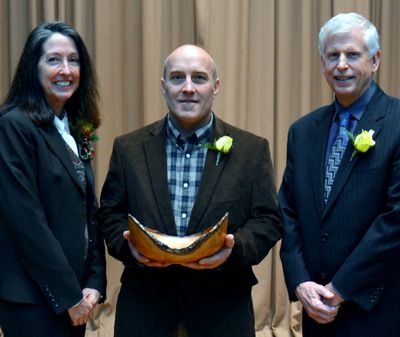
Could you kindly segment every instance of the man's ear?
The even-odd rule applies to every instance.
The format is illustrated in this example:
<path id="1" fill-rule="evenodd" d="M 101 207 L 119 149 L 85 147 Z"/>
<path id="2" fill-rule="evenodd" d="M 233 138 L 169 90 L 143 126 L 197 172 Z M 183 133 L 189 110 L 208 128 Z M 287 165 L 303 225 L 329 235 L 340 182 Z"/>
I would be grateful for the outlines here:
<path id="1" fill-rule="evenodd" d="M 164 78 L 161 78 L 161 91 L 164 97 L 166 95 L 165 82 Z"/>
<path id="2" fill-rule="evenodd" d="M 378 70 L 380 64 L 381 54 L 381 50 L 377 51 L 375 55 L 371 58 L 372 71 L 375 72 Z"/>
<path id="3" fill-rule="evenodd" d="M 218 94 L 220 86 L 220 80 L 221 79 L 217 78 L 214 83 L 214 96 Z"/>
<path id="4" fill-rule="evenodd" d="M 323 55 L 320 55 L 320 60 L 322 67 L 325 65 L 325 59 Z"/>

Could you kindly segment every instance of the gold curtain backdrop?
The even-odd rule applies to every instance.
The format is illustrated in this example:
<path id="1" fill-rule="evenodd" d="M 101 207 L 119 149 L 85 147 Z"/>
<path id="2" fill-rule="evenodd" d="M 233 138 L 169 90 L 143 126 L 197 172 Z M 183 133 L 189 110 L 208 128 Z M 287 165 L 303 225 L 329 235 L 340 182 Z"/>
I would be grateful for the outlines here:
<path id="1" fill-rule="evenodd" d="M 100 139 L 97 145 L 94 165 L 99 193 L 107 172 L 113 139 L 118 135 L 131 131 L 163 117 L 167 110 L 160 91 L 160 80 L 164 58 L 179 45 L 189 43 L 203 47 L 215 58 L 222 86 L 214 106 L 215 113 L 228 122 L 269 139 L 276 172 L 276 183 L 278 188 L 285 165 L 287 129 L 292 122 L 313 109 L 332 100 L 332 95 L 322 76 L 317 46 L 318 30 L 330 17 L 340 12 L 357 11 L 375 23 L 382 37 L 383 55 L 377 81 L 386 92 L 400 97 L 400 19 L 400 2 L 396 0 L 0 0 L 0 98 L 6 94 L 27 35 L 39 22 L 51 20 L 63 20 L 74 26 L 84 38 L 94 61 L 99 76 L 103 122 L 98 132 Z M 254 268 L 260 282 L 253 290 L 257 337 L 301 337 L 301 311 L 299 305 L 288 302 L 280 260 L 278 244 L 263 262 Z M 91 337 L 112 337 L 115 305 L 122 265 L 108 256 L 108 298 L 106 304 L 100 306 L 95 318 L 89 323 L 87 335 Z M 184 332 L 178 332 L 177 336 L 184 336 Z"/>

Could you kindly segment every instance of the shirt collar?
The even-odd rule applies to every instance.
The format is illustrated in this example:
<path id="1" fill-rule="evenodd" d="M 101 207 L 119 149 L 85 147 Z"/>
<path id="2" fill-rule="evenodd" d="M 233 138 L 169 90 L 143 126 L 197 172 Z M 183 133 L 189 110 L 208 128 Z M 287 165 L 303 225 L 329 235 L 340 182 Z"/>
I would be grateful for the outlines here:
<path id="1" fill-rule="evenodd" d="M 178 129 L 174 126 L 168 113 L 167 120 L 167 134 L 170 139 L 173 143 L 182 147 L 182 143 L 185 143 L 195 138 L 195 142 L 198 143 L 201 141 L 210 137 L 213 124 L 214 120 L 214 115 L 215 114 L 211 113 L 211 117 L 209 123 L 195 130 L 190 136 L 186 136 L 182 135 Z"/>
<path id="2" fill-rule="evenodd" d="M 61 119 L 56 115 L 54 115 L 53 123 L 57 129 L 60 134 L 61 134 L 65 131 L 64 130 L 69 134 L 70 134 L 69 123 L 67 114 L 65 113 L 63 118 Z"/>
<path id="3" fill-rule="evenodd" d="M 333 118 L 333 120 L 337 120 L 338 116 L 337 117 L 338 112 L 343 111 L 348 111 L 354 119 L 360 120 L 367 105 L 370 101 L 372 97 L 375 92 L 377 87 L 376 83 L 372 80 L 371 84 L 365 92 L 354 102 L 349 106 L 345 108 L 342 107 L 339 102 L 335 98 L 335 114 Z"/>

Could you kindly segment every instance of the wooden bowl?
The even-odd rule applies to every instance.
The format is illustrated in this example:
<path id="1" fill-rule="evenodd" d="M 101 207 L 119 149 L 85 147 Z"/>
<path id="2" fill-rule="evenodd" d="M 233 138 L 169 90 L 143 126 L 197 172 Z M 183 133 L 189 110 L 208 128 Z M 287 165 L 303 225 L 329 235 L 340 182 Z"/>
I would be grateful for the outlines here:
<path id="1" fill-rule="evenodd" d="M 129 214 L 128 217 L 128 222 L 130 234 L 130 241 L 136 248 L 140 254 L 152 260 L 167 263 L 179 264 L 193 262 L 197 261 L 205 257 L 210 256 L 219 251 L 223 246 L 227 232 L 228 222 L 228 212 L 217 222 L 219 223 L 199 233 L 184 237 L 172 236 L 160 233 L 155 230 L 142 225 L 136 218 Z"/>

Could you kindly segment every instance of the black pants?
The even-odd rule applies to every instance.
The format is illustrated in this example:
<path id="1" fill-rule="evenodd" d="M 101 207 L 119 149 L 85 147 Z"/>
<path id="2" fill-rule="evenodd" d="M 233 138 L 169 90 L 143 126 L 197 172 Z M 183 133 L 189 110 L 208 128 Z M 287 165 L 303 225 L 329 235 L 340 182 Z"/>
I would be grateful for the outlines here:
<path id="1" fill-rule="evenodd" d="M 5 337 L 83 337 L 85 334 L 85 326 L 76 327 L 72 326 L 68 313 L 57 315 L 48 307 L 44 305 L 35 305 L 11 302 L 0 300 L 0 325 L 3 331 Z"/>
<path id="2" fill-rule="evenodd" d="M 141 289 L 123 285 L 119 294 L 116 311 L 115 333 L 114 337 L 172 337 L 179 323 L 183 323 L 189 337 L 255 337 L 253 307 L 251 297 L 251 289 L 235 291 L 230 291 L 223 289 L 210 291 L 205 289 L 196 291 L 184 290 L 177 287 L 146 288 L 145 284 Z"/>

